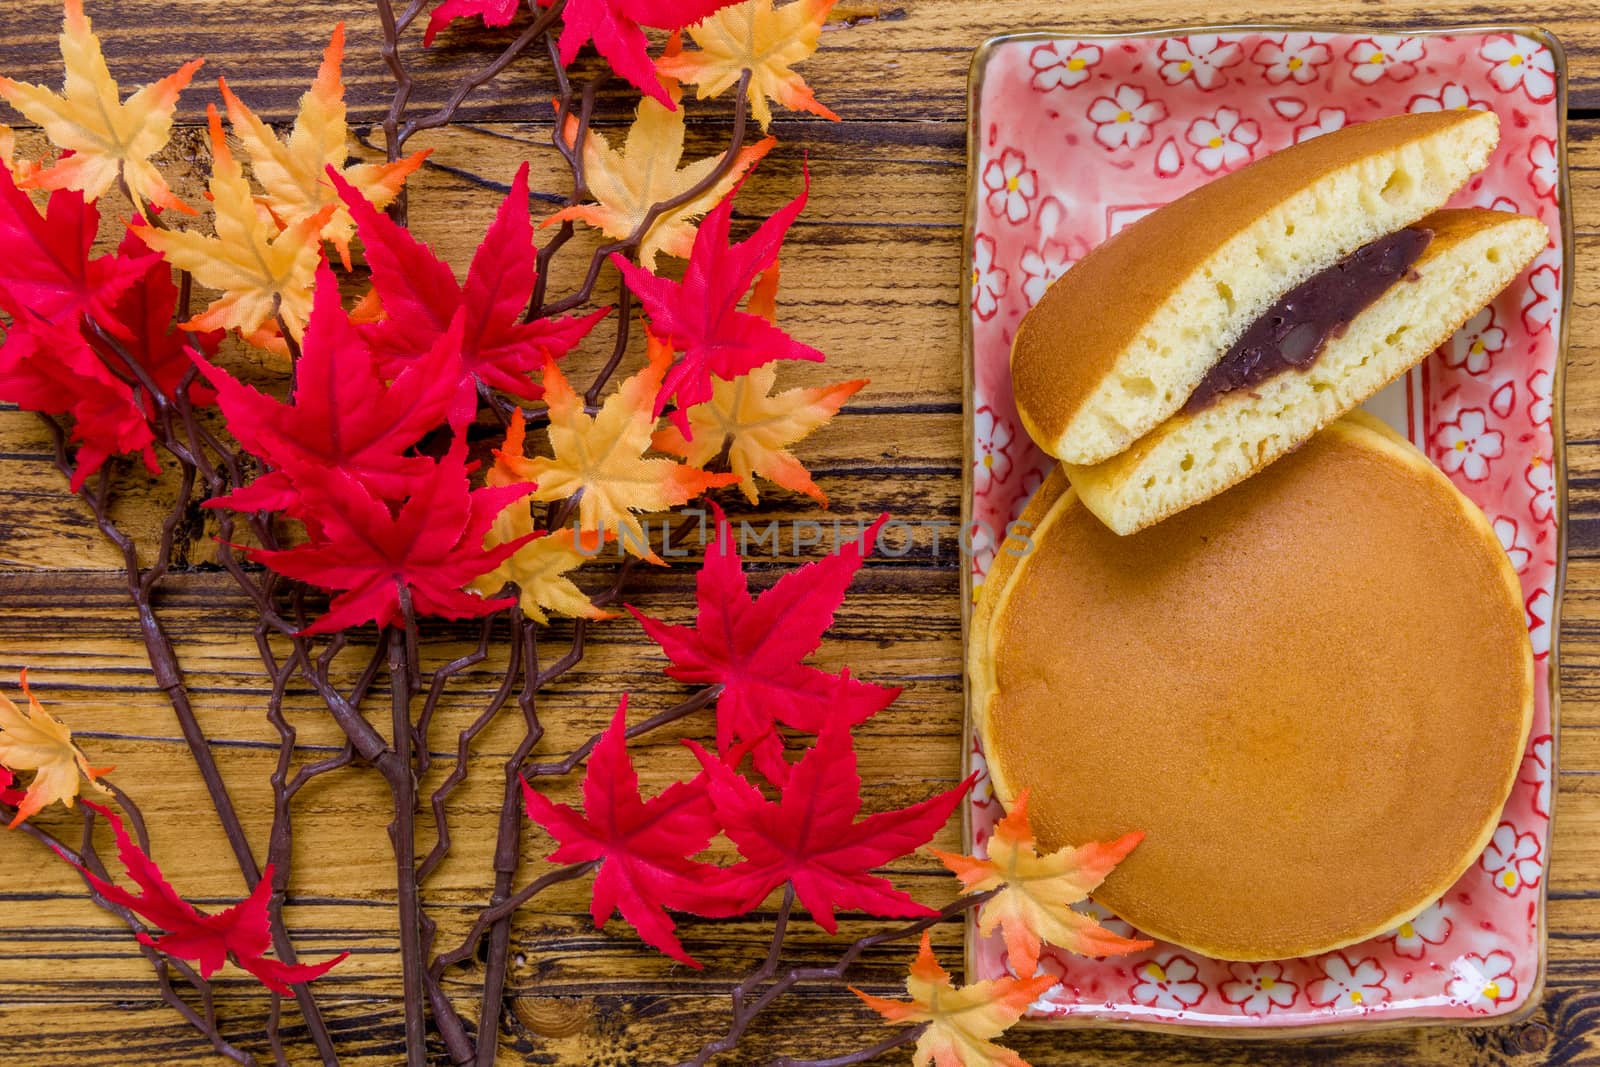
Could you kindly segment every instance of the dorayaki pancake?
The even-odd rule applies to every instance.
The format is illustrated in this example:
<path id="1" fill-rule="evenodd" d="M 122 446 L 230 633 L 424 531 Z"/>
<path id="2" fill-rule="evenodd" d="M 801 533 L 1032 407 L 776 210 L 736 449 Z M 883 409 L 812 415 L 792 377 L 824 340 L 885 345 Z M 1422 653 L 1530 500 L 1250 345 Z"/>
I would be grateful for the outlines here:
<path id="1" fill-rule="evenodd" d="M 1119 537 L 1094 518 L 1058 477 L 1046 483 L 1034 505 L 1033 548 L 984 583 L 973 619 L 969 680 L 996 792 L 1007 805 L 1025 788 L 1041 845 L 1051 848 L 1142 830 L 1146 839 L 1104 883 L 1095 898 L 1147 934 L 1221 959 L 1260 960 L 1315 954 L 1373 937 L 1414 916 L 1454 883 L 1486 845 L 1515 778 L 1533 707 L 1533 664 L 1517 578 L 1483 514 L 1413 447 L 1364 415 L 1340 419 L 1291 455 L 1227 492 L 1133 536 Z"/>
<path id="2" fill-rule="evenodd" d="M 1513 280 L 1548 244 L 1549 234 L 1539 219 L 1470 207 L 1436 212 L 1417 223 L 1432 235 L 1406 280 L 1396 283 L 1329 340 L 1313 364 L 1277 374 L 1253 386 L 1227 392 L 1200 410 L 1171 416 L 1120 454 L 1092 467 L 1066 465 L 1066 473 L 1082 502 L 1117 533 L 1130 533 L 1227 489 L 1291 450 L 1338 417 L 1358 406 L 1449 340 L 1456 330 Z"/>
<path id="3" fill-rule="evenodd" d="M 1009 361 L 1022 425 L 1044 451 L 1070 464 L 1091 465 L 1106 461 L 1179 410 L 1219 357 L 1285 292 L 1364 246 L 1437 210 L 1487 161 L 1499 134 L 1493 113 L 1469 109 L 1395 116 L 1351 126 L 1275 152 L 1205 184 L 1141 218 L 1095 247 L 1052 285 L 1018 325 Z"/>

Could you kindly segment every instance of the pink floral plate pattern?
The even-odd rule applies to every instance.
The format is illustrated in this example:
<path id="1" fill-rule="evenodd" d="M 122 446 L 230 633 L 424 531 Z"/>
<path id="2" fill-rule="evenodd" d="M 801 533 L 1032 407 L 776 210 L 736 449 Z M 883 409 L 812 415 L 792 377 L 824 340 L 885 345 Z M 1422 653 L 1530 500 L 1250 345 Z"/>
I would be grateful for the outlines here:
<path id="1" fill-rule="evenodd" d="M 1488 848 L 1456 885 L 1417 918 L 1369 942 L 1319 957 L 1255 964 L 1225 963 L 1162 943 L 1135 956 L 1098 961 L 1047 951 L 1041 966 L 1063 982 L 1032 1007 L 1032 1018 L 1069 1024 L 1174 1028 L 1264 1036 L 1287 1030 L 1433 1021 L 1498 1022 L 1532 1009 L 1543 981 L 1544 896 L 1555 741 L 1553 713 L 1554 633 L 1563 563 L 1560 407 L 1570 241 L 1565 202 L 1564 62 L 1556 39 L 1537 30 L 1465 30 L 1414 35 L 1223 27 L 1117 38 L 1033 34 L 992 39 L 974 57 L 970 108 L 967 311 L 967 474 L 963 517 L 975 548 L 963 576 L 967 608 L 989 568 L 996 536 L 1015 520 L 1050 466 L 1019 424 L 1009 381 L 1009 347 L 1017 322 L 1057 277 L 1109 234 L 1197 185 L 1262 155 L 1353 123 L 1405 111 L 1484 107 L 1501 116 L 1501 141 L 1491 162 L 1453 201 L 1538 215 L 1552 232 L 1552 244 L 1516 282 L 1426 361 L 1367 405 L 1425 452 L 1489 517 L 1522 581 L 1528 623 L 1540 669 L 1534 725 L 1520 777 Z M 968 928 L 969 980 L 1009 974 L 1003 943 Z M 968 844 L 980 849 L 1001 812 L 984 775 L 967 810 Z M 969 728 L 969 763 L 984 772 L 981 744 Z"/>

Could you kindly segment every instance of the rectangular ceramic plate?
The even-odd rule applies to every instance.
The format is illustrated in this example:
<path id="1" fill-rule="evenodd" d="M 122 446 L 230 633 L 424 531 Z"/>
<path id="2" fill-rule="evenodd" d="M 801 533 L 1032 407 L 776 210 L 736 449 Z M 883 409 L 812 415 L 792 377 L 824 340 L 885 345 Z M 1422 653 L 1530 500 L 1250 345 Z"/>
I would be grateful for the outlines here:
<path id="1" fill-rule="evenodd" d="M 1063 981 L 1031 1010 L 1034 1021 L 1267 1037 L 1389 1024 L 1504 1022 L 1533 1010 L 1543 982 L 1545 877 L 1555 759 L 1556 631 L 1564 558 L 1565 490 L 1561 422 L 1565 324 L 1572 267 L 1565 143 L 1565 63 L 1558 40 L 1530 28 L 1468 28 L 1412 34 L 1231 25 L 1123 36 L 1030 34 L 992 38 L 977 51 L 971 72 L 966 277 L 966 468 L 962 517 L 976 548 L 963 575 L 964 619 L 992 559 L 995 534 L 1016 518 L 1050 466 L 1017 422 L 1008 370 L 1010 340 L 1021 316 L 1071 263 L 1129 222 L 1216 176 L 1262 155 L 1345 125 L 1400 112 L 1466 107 L 1492 108 L 1501 118 L 1501 140 L 1492 160 L 1451 202 L 1535 214 L 1549 226 L 1553 243 L 1516 282 L 1441 349 L 1368 405 L 1424 451 L 1490 517 L 1520 576 L 1539 674 L 1534 725 L 1522 772 L 1490 846 L 1458 884 L 1417 919 L 1382 937 L 1326 956 L 1260 964 L 1228 964 L 1163 944 L 1134 956 L 1099 961 L 1048 951 L 1041 965 Z M 968 980 L 1008 974 L 1003 944 L 968 927 Z M 967 843 L 979 849 L 1001 813 L 984 777 L 966 812 Z M 985 770 L 968 706 L 969 759 L 973 770 Z"/>

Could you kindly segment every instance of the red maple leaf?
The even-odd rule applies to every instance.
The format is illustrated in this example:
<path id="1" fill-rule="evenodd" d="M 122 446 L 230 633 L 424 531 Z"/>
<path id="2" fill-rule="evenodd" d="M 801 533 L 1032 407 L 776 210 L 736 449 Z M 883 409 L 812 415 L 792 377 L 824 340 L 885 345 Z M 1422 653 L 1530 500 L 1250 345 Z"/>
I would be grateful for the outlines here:
<path id="1" fill-rule="evenodd" d="M 228 956 L 274 992 L 288 993 L 287 983 L 308 982 L 324 974 L 348 957 L 348 952 L 314 965 L 291 965 L 264 956 L 271 943 L 270 917 L 267 909 L 274 869 L 269 863 L 252 893 L 244 900 L 217 914 L 202 914 L 175 892 L 151 857 L 130 837 L 117 814 L 86 800 L 84 804 L 109 821 L 119 847 L 119 856 L 128 874 L 140 891 L 136 894 L 112 882 L 101 879 L 81 865 L 74 864 L 103 898 L 133 911 L 165 933 L 157 937 L 141 932 L 138 939 L 173 956 L 195 961 L 203 978 L 212 976 Z"/>
<path id="2" fill-rule="evenodd" d="M 436 465 L 428 457 L 406 454 L 424 435 L 441 425 L 454 401 L 460 379 L 460 318 L 434 341 L 432 351 L 405 366 L 391 384 L 387 381 L 371 348 L 341 306 L 337 279 L 325 261 L 319 268 L 301 359 L 296 363 L 293 399 L 288 405 L 245 385 L 197 355 L 193 359 L 216 389 L 229 429 L 244 447 L 276 468 L 230 496 L 209 502 L 243 510 L 285 510 L 306 518 L 296 486 L 298 470 L 336 467 L 384 500 L 401 500 L 432 474 Z"/>
<path id="3" fill-rule="evenodd" d="M 615 253 L 612 259 L 649 314 L 651 331 L 684 353 L 668 372 L 656 398 L 655 412 L 658 416 L 674 394 L 677 407 L 671 418 L 687 439 L 693 435 L 685 409 L 713 398 L 711 375 L 727 380 L 777 359 L 792 359 L 822 362 L 826 357 L 816 349 L 800 343 L 763 316 L 737 308 L 762 274 L 776 263 L 786 233 L 806 203 L 810 184 L 807 172 L 805 189 L 792 202 L 765 221 L 746 241 L 730 245 L 729 238 L 735 189 L 706 215 L 698 230 L 682 282 L 661 278 Z"/>
<path id="4" fill-rule="evenodd" d="M 92 308 L 97 323 L 116 338 L 115 345 L 91 334 L 88 339 L 108 365 L 123 377 L 133 377 L 127 361 L 134 360 L 169 400 L 174 398 L 178 387 L 193 368 L 191 337 L 205 355 L 214 353 L 225 334 L 221 331 L 193 334 L 175 329 L 174 322 L 180 294 L 169 265 L 149 248 L 132 228 L 126 231 L 117 253 L 124 262 L 145 264 L 143 270 L 105 313 Z M 198 405 L 209 404 L 214 398 L 212 391 L 197 383 L 188 389 L 189 400 Z M 146 403 L 145 410 L 153 418 L 155 410 Z M 143 219 L 135 217 L 135 225 L 143 225 Z"/>
<path id="5" fill-rule="evenodd" d="M 641 27 L 676 30 L 697 22 L 737 0 L 567 0 L 562 11 L 563 30 L 559 43 L 561 65 L 569 66 L 585 42 L 592 40 L 596 49 L 616 74 L 670 110 L 677 108 L 659 81 L 648 51 L 648 41 Z M 549 8 L 555 0 L 539 0 L 540 6 Z"/>
<path id="6" fill-rule="evenodd" d="M 356 476 L 336 467 L 307 467 L 289 472 L 292 484 L 312 537 L 308 543 L 284 550 L 249 550 L 254 557 L 281 574 L 338 593 L 323 616 L 302 632 L 308 635 L 332 632 L 369 622 L 384 626 L 403 621 L 402 592 L 407 593 L 416 613 L 461 618 L 486 615 L 515 603 L 515 598 L 485 599 L 462 591 L 469 582 L 498 566 L 538 532 L 485 550 L 484 539 L 502 508 L 527 496 L 534 488 L 530 483 L 469 490 L 464 442 L 459 439 L 435 469 L 415 479 L 411 494 L 395 513 Z"/>
<path id="7" fill-rule="evenodd" d="M 600 862 L 594 880 L 591 914 L 597 929 L 603 926 L 615 910 L 636 929 L 642 939 L 678 961 L 699 968 L 674 934 L 674 923 L 664 908 L 699 912 L 709 880 L 719 876 L 717 868 L 689 859 L 704 849 L 719 829 L 703 776 L 674 784 L 648 800 L 641 798 L 637 773 L 626 749 L 626 695 L 588 760 L 583 783 L 584 811 L 550 801 L 523 781 L 526 814 L 560 843 L 548 860 L 558 863 Z"/>
<path id="8" fill-rule="evenodd" d="M 22 804 L 26 799 L 26 794 L 24 790 L 15 788 L 15 777 L 12 771 L 0 765 L 0 803 L 15 808 Z"/>
<path id="9" fill-rule="evenodd" d="M 424 36 L 424 47 L 430 47 L 437 33 L 454 21 L 461 18 L 480 17 L 486 27 L 499 29 L 508 26 L 523 5 L 523 0 L 445 0 L 431 14 Z"/>
<path id="10" fill-rule="evenodd" d="M 0 351 L 0 398 L 28 410 L 72 416 L 72 438 L 78 445 L 72 482 L 74 492 L 114 454 L 139 453 L 150 472 L 158 472 L 151 426 L 155 408 L 129 361 L 133 359 L 162 392 L 171 397 L 189 369 L 186 337 L 171 329 L 178 296 L 168 265 L 130 232 L 114 255 L 89 256 L 99 228 L 99 211 L 78 192 L 53 192 L 43 216 L 0 166 L 0 246 L 8 252 L 0 267 L 0 307 L 14 320 Z M 200 335 L 201 346 L 214 346 L 217 335 Z M 192 396 L 200 404 L 210 399 L 202 389 Z"/>
<path id="11" fill-rule="evenodd" d="M 113 454 L 138 453 L 151 474 L 160 473 L 153 446 L 155 438 L 143 408 L 130 386 L 114 375 L 86 341 L 76 323 L 47 323 L 25 314 L 15 319 L 0 348 L 0 401 L 14 403 L 24 410 L 72 416 L 71 439 L 78 444 L 70 487 L 75 493 Z"/>
<path id="12" fill-rule="evenodd" d="M 665 673 L 678 680 L 694 684 L 721 684 L 724 688 L 717 704 L 717 749 L 725 758 L 736 745 L 749 747 L 759 772 L 778 785 L 789 775 L 778 724 L 818 734 L 830 723 L 855 725 L 892 703 L 901 690 L 856 681 L 846 671 L 836 676 L 800 662 L 816 650 L 863 559 L 863 545 L 873 545 L 886 516 L 836 553 L 785 575 L 753 599 L 727 522 L 720 509 L 713 505 L 717 528 L 697 577 L 698 616 L 694 627 L 667 624 L 627 607 L 673 662 Z"/>
<path id="13" fill-rule="evenodd" d="M 465 379 L 451 421 L 468 422 L 476 409 L 476 381 L 523 399 L 539 399 L 543 390 L 531 375 L 578 344 L 609 311 L 609 307 L 585 316 L 522 321 L 538 277 L 529 211 L 528 163 L 523 164 L 473 260 L 464 286 L 458 283 L 449 265 L 435 257 L 429 248 L 378 210 L 330 168 L 329 175 L 350 210 L 363 241 L 376 292 L 387 318 L 362 328 L 387 372 L 393 375 L 431 349 L 459 311 L 465 312 L 460 352 Z"/>
<path id="14" fill-rule="evenodd" d="M 75 322 L 87 312 L 122 336 L 114 309 L 119 297 L 147 271 L 149 252 L 130 258 L 121 254 L 89 256 L 99 228 L 99 210 L 76 191 L 58 190 L 52 193 L 42 216 L 25 192 L 17 188 L 10 171 L 0 164 L 0 246 L 7 253 L 0 260 L 0 308 L 14 318 L 28 317 L 53 323 Z"/>
<path id="15" fill-rule="evenodd" d="M 709 780 L 709 793 L 724 832 L 739 850 L 742 861 L 720 872 L 708 895 L 737 901 L 738 914 L 758 906 L 774 888 L 791 883 L 798 901 L 829 934 L 837 932 L 835 910 L 859 910 L 875 916 L 905 917 L 935 914 L 870 870 L 904 856 L 927 842 L 944 824 L 975 780 L 975 774 L 953 789 L 906 808 L 872 814 L 858 822 L 861 782 L 848 726 L 841 724 L 826 727 L 783 784 L 778 801 L 769 801 L 754 784 L 695 743 L 687 742 L 699 758 Z"/>

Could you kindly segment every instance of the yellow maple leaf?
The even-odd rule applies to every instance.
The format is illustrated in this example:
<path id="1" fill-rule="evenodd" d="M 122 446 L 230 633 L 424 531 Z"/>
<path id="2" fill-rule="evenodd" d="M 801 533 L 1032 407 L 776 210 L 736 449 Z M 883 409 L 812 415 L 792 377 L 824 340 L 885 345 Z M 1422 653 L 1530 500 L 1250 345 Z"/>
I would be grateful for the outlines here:
<path id="1" fill-rule="evenodd" d="M 21 710 L 9 699 L 0 694 L 0 765 L 11 771 L 33 771 L 34 775 L 10 825 L 14 827 L 49 804 L 58 800 L 70 809 L 80 790 L 80 773 L 97 789 L 109 795 L 109 790 L 94 780 L 115 768 L 93 768 L 74 743 L 69 729 L 45 711 L 29 688 L 25 669 L 21 675 L 21 688 L 29 703 L 28 711 Z"/>
<path id="2" fill-rule="evenodd" d="M 1100 957 L 1150 948 L 1152 941 L 1123 938 L 1100 926 L 1093 917 L 1073 910 L 1072 905 L 1085 899 L 1144 837 L 1135 831 L 1110 842 L 1092 842 L 1078 848 L 1066 847 L 1041 856 L 1027 815 L 1027 794 L 1023 791 L 1009 813 L 996 826 L 986 846 L 987 860 L 930 850 L 962 881 L 964 895 L 1000 890 L 980 907 L 978 929 L 986 937 L 998 927 L 1002 930 L 1011 966 L 1019 974 L 1032 975 L 1036 968 L 1042 942 L 1083 955 Z"/>
<path id="3" fill-rule="evenodd" d="M 503 458 L 516 478 L 537 483 L 534 501 L 561 500 L 581 492 L 578 503 L 579 529 L 619 538 L 626 550 L 651 562 L 662 562 L 650 547 L 636 514 L 676 508 L 711 488 L 733 483 L 737 475 L 707 473 L 668 458 L 645 456 L 658 420 L 652 413 L 654 399 L 673 356 L 670 345 L 651 338 L 649 363 L 610 394 L 594 417 L 586 413 L 583 398 L 575 392 L 553 361 L 546 361 L 543 379 L 550 420 L 549 439 L 554 457 L 520 458 L 510 452 Z"/>
<path id="4" fill-rule="evenodd" d="M 0 167 L 4 167 L 11 175 L 14 183 L 24 189 L 29 188 L 32 177 L 40 171 L 41 165 L 36 161 L 16 158 L 16 134 L 10 127 L 0 124 Z"/>
<path id="5" fill-rule="evenodd" d="M 183 326 L 188 329 L 211 330 L 235 328 L 256 344 L 272 331 L 264 328 L 279 314 L 297 340 L 302 334 L 311 307 L 313 278 L 321 258 L 320 232 L 333 212 L 332 205 L 279 231 L 269 213 L 257 207 L 242 168 L 227 145 L 216 107 L 207 106 L 214 166 L 209 184 L 213 202 L 215 237 L 193 231 L 144 226 L 133 228 L 150 247 L 162 253 L 170 264 L 192 273 L 197 282 L 221 291 L 221 296 Z"/>
<path id="6" fill-rule="evenodd" d="M 549 623 L 548 613 L 599 620 L 614 618 L 618 615 L 600 608 L 566 575 L 594 557 L 601 546 L 599 533 L 583 533 L 587 553 L 576 547 L 574 529 L 563 528 L 528 542 L 494 571 L 475 580 L 470 587 L 483 596 L 494 596 L 508 582 L 516 583 L 520 593 L 519 602 L 523 615 L 541 624 Z M 533 531 L 530 505 L 525 501 L 510 506 L 497 521 L 485 543 L 487 549 Z"/>
<path id="7" fill-rule="evenodd" d="M 193 214 L 173 193 L 149 158 L 167 144 L 178 97 L 204 61 L 193 60 L 171 75 L 140 89 L 123 102 L 80 0 L 65 0 L 60 48 L 66 71 L 61 95 L 41 86 L 0 77 L 0 97 L 42 128 L 53 144 L 72 154 L 32 174 L 28 183 L 36 188 L 80 190 L 90 201 L 102 196 L 121 176 L 136 201 Z"/>
<path id="8" fill-rule="evenodd" d="M 392 163 L 345 166 L 348 156 L 348 133 L 341 67 L 344 50 L 344 26 L 341 22 L 335 29 L 312 87 L 302 96 L 293 128 L 286 144 L 219 79 L 229 121 L 236 136 L 250 158 L 254 175 L 266 193 L 260 200 L 285 227 L 309 219 L 331 205 L 335 209 L 322 228 L 321 237 L 335 245 L 347 270 L 351 267 L 349 246 L 355 223 L 326 175 L 330 165 L 380 209 L 392 202 L 409 175 L 422 165 L 431 148 Z"/>
<path id="9" fill-rule="evenodd" d="M 747 91 L 752 115 L 766 131 L 772 119 L 769 98 L 792 110 L 809 112 L 839 122 L 839 116 L 816 100 L 812 90 L 791 67 L 816 52 L 822 25 L 838 0 L 798 0 L 775 9 L 772 0 L 748 0 L 722 8 L 688 30 L 699 51 L 683 52 L 680 34 L 674 34 L 657 65 L 658 72 L 697 86 L 697 99 L 714 98 L 738 83 L 744 70 L 752 72 Z"/>
<path id="10" fill-rule="evenodd" d="M 976 982 L 956 990 L 948 973 L 938 963 L 931 950 L 929 934 L 924 931 L 917 960 L 912 965 L 906 984 L 910 1002 L 874 997 L 852 987 L 852 991 L 887 1020 L 894 1023 L 929 1023 L 916 1042 L 913 1067 L 1029 1067 L 1020 1055 L 988 1041 L 1011 1027 L 1034 1001 L 1058 982 L 1047 974 L 1024 979 L 1010 977 Z"/>
<path id="11" fill-rule="evenodd" d="M 693 466 L 704 466 L 727 448 L 730 466 L 738 478 L 744 495 L 752 504 L 760 502 L 755 476 L 760 476 L 783 487 L 809 496 L 826 508 L 828 500 L 799 459 L 786 449 L 829 421 L 846 400 L 869 382 L 865 378 L 817 388 L 795 388 L 770 396 L 778 370 L 773 363 L 727 381 L 713 377 L 713 398 L 686 411 L 694 436 L 687 440 L 675 426 L 667 425 L 653 436 L 656 449 L 680 456 Z"/>
<path id="12" fill-rule="evenodd" d="M 508 581 L 519 587 L 521 612 L 538 623 L 548 623 L 548 611 L 574 617 L 605 619 L 617 616 L 598 607 L 565 575 L 596 555 L 603 543 L 599 533 L 585 533 L 582 542 L 575 542 L 575 530 L 566 527 L 530 541 L 494 570 L 471 582 L 471 588 L 485 597 L 496 596 Z M 515 412 L 504 443 L 496 453 L 496 462 L 485 478 L 489 486 L 514 485 L 524 480 L 516 469 L 524 460 L 525 425 L 521 410 Z M 507 506 L 496 519 L 485 539 L 485 550 L 523 538 L 535 529 L 530 501 L 524 499 Z"/>
<path id="13" fill-rule="evenodd" d="M 569 206 L 544 220 L 542 227 L 569 219 L 584 221 L 617 240 L 629 237 L 644 221 L 651 207 L 686 193 L 715 172 L 721 157 L 709 157 L 680 168 L 685 136 L 685 114 L 681 106 L 671 110 L 649 97 L 642 99 L 621 150 L 613 149 L 603 135 L 591 128 L 586 134 L 582 151 L 585 180 L 595 203 Z M 653 272 L 659 252 L 686 259 L 693 247 L 697 219 L 718 203 L 749 168 L 769 151 L 776 139 L 771 137 L 741 149 L 729 171 L 702 194 L 657 217 L 638 245 L 639 262 Z M 578 119 L 570 116 L 564 133 L 569 147 L 577 137 Z M 675 106 L 682 91 L 671 79 L 662 79 Z"/>

